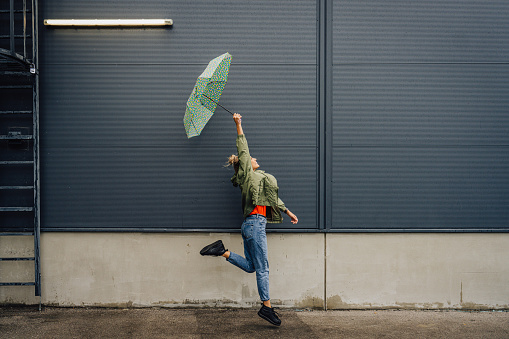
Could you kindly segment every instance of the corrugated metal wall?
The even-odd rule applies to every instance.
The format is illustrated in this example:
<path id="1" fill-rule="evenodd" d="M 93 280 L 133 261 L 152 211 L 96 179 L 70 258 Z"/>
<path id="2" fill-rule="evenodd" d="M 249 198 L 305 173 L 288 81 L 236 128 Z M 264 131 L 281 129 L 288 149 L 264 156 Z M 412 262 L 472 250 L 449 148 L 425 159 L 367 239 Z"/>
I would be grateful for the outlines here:
<path id="1" fill-rule="evenodd" d="M 505 1 L 458 1 L 454 0 L 396 1 L 342 1 L 334 1 L 333 92 L 333 230 L 363 229 L 380 230 L 404 229 L 408 230 L 509 229 L 509 64 L 509 3 Z"/>
<path id="2" fill-rule="evenodd" d="M 236 130 L 231 115 L 219 109 L 200 137 L 187 140 L 182 121 L 186 103 L 196 80 L 211 59 L 227 51 L 234 55 L 228 83 L 221 99 L 221 104 L 242 114 L 245 132 L 253 153 L 263 168 L 278 177 L 281 198 L 301 217 L 297 228 L 316 229 L 316 151 L 316 1 L 157 1 L 43 1 L 40 18 L 172 18 L 175 26 L 170 29 L 52 29 L 41 27 L 42 226 L 43 230 L 210 229 L 238 230 L 242 219 L 239 190 L 231 185 L 230 180 L 234 170 L 223 168 L 228 155 L 235 153 Z M 288 218 L 282 228 L 293 227 Z"/>
<path id="3" fill-rule="evenodd" d="M 227 51 L 234 55 L 229 80 L 220 103 L 241 114 L 253 155 L 258 158 L 261 167 L 279 178 L 281 197 L 299 217 L 297 228 L 287 221 L 273 229 L 306 231 L 467 230 L 508 230 L 509 217 L 509 65 L 509 5 L 504 1 L 229 1 L 47 1 L 41 2 L 41 20 L 51 18 L 170 18 L 175 21 L 172 29 L 40 29 L 41 87 L 41 222 L 42 230 L 238 230 L 242 218 L 238 190 L 228 182 L 232 172 L 222 167 L 227 155 L 235 152 L 235 129 L 230 115 L 219 109 L 200 137 L 187 140 L 182 123 L 185 104 L 196 79 L 209 60 Z"/>

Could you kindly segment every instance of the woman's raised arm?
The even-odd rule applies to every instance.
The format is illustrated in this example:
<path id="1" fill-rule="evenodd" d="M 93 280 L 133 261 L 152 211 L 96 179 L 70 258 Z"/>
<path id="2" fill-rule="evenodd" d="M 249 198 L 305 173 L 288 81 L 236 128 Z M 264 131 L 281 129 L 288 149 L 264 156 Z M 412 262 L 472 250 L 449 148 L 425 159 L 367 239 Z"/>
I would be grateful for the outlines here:
<path id="1" fill-rule="evenodd" d="M 241 123 L 242 117 L 240 114 L 236 113 L 233 115 L 233 119 L 235 122 L 237 130 L 237 134 L 240 135 L 244 134 L 243 131 Z"/>

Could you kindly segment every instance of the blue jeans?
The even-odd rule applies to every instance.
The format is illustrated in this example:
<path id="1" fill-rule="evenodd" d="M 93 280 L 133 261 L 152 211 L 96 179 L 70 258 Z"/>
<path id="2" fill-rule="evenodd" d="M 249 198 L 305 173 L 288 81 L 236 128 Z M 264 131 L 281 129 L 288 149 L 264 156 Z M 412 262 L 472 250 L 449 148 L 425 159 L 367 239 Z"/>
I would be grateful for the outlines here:
<path id="1" fill-rule="evenodd" d="M 249 215 L 242 224 L 241 232 L 244 245 L 244 252 L 245 258 L 235 253 L 231 252 L 227 261 L 240 268 L 248 273 L 256 272 L 257 285 L 259 295 L 262 301 L 270 300 L 269 291 L 269 269 L 267 245 L 266 230 L 266 218 L 261 215 Z"/>

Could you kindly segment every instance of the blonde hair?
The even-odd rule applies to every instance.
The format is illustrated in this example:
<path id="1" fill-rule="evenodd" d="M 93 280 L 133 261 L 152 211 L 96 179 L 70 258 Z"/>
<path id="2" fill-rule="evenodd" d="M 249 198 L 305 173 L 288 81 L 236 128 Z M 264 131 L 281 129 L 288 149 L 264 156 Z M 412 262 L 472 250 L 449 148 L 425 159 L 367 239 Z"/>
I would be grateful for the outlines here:
<path id="1" fill-rule="evenodd" d="M 233 166 L 235 173 L 237 173 L 239 168 L 239 159 L 237 155 L 233 155 L 232 153 L 232 155 L 228 157 L 227 164 L 226 162 L 225 167 Z"/>

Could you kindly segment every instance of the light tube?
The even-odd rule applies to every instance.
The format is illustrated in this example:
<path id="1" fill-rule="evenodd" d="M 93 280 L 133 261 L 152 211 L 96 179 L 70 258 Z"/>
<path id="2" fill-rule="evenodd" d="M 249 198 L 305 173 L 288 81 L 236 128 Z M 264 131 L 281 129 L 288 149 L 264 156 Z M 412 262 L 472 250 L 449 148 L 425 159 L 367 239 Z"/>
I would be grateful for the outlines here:
<path id="1" fill-rule="evenodd" d="M 62 27 L 71 27 L 75 26 L 82 27 L 146 27 L 169 26 L 173 25 L 173 19 L 45 19 L 43 24 L 47 26 Z"/>

